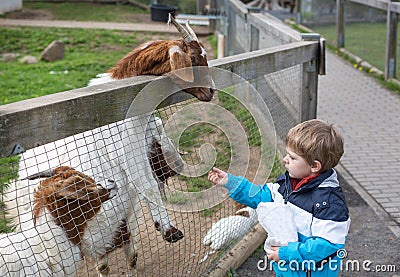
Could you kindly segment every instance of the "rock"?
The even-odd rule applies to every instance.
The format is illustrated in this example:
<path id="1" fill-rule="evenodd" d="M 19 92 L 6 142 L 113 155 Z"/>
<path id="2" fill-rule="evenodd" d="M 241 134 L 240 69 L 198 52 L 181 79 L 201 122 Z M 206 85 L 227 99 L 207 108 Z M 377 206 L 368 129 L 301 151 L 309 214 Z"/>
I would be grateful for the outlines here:
<path id="1" fill-rule="evenodd" d="M 19 56 L 19 54 L 13 53 L 3 53 L 5 54 L 1 54 L 1 61 L 4 62 L 12 62 L 16 61 L 18 56 Z"/>
<path id="2" fill-rule="evenodd" d="M 26 56 L 22 57 L 19 61 L 22 63 L 30 64 L 34 64 L 38 63 L 38 59 L 36 57 L 32 56 Z"/>
<path id="3" fill-rule="evenodd" d="M 57 60 L 64 59 L 64 54 L 65 44 L 61 41 L 53 41 L 51 44 L 44 49 L 41 55 L 40 59 L 48 62 L 52 62 Z"/>

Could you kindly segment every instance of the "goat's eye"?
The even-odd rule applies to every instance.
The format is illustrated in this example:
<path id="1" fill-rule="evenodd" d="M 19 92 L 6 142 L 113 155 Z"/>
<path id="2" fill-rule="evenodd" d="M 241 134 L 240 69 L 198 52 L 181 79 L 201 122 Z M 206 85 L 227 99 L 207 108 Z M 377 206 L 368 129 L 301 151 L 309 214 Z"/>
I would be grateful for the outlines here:
<path id="1" fill-rule="evenodd" d="M 191 56 L 191 62 L 194 63 L 195 61 L 195 57 Z"/>

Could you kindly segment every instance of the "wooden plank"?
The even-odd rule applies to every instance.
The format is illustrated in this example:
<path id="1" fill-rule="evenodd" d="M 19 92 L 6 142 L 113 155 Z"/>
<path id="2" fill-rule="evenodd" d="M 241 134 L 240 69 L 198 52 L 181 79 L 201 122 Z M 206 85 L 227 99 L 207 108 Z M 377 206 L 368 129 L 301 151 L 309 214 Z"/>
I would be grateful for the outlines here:
<path id="1" fill-rule="evenodd" d="M 218 265 L 207 275 L 214 277 L 225 277 L 230 269 L 232 267 L 236 269 L 240 267 L 247 258 L 266 240 L 267 234 L 260 224 L 257 224 L 253 231 L 249 232 L 245 237 L 226 254 L 219 261 Z"/>
<path id="2" fill-rule="evenodd" d="M 188 20 L 190 25 L 198 25 L 209 26 L 210 24 L 210 16 L 202 15 L 181 14 L 180 14 L 178 14 L 175 18 L 175 19 L 178 23 L 185 24 Z"/>
<path id="3" fill-rule="evenodd" d="M 0 157 L 9 156 L 16 145 L 21 145 L 25 150 L 78 133 L 120 120 L 125 118 L 127 112 L 135 96 L 151 81 L 156 77 L 142 76 L 112 83 L 72 90 L 35 98 L 0 106 Z"/>
<path id="4" fill-rule="evenodd" d="M 348 1 L 364 5 L 375 8 L 387 11 L 389 9 L 392 12 L 396 13 L 400 13 L 400 3 L 393 2 L 382 0 L 348 0 Z M 388 8 L 389 4 L 390 2 L 390 7 Z"/>
<path id="5" fill-rule="evenodd" d="M 302 0 L 296 0 L 296 23 L 298 24 L 302 24 Z"/>
<path id="6" fill-rule="evenodd" d="M 230 7 L 234 9 L 236 12 L 237 13 L 241 15 L 239 16 L 246 18 L 247 14 L 248 14 L 248 10 L 246 6 L 242 1 L 236 0 L 230 0 L 229 3 Z"/>
<path id="7" fill-rule="evenodd" d="M 302 121 L 304 121 L 316 118 L 317 114 L 317 110 L 318 80 L 318 74 L 316 61 L 313 61 L 303 64 L 303 72 L 302 77 L 303 75 L 302 86 L 302 95 L 301 99 L 302 101 L 300 119 Z"/>
<path id="8" fill-rule="evenodd" d="M 400 3 L 391 2 L 390 9 L 390 11 L 395 13 L 400 14 Z"/>
<path id="9" fill-rule="evenodd" d="M 25 150 L 81 132 L 124 119 L 129 108 L 136 95 L 147 85 L 157 77 L 141 76 L 106 84 L 63 92 L 0 106 L 0 157 L 9 156 L 16 145 L 21 145 Z M 235 73 L 247 80 L 257 79 L 261 76 L 318 58 L 318 42 L 297 42 L 291 44 L 252 52 L 210 61 L 209 65 Z M 180 93 L 162 103 L 159 107 L 178 102 L 188 98 L 186 94 Z M 148 97 L 150 99 L 159 98 L 162 92 L 155 88 Z M 156 78 L 160 80 L 167 80 L 167 78 Z M 225 79 L 222 84 L 226 84 Z"/>
<path id="10" fill-rule="evenodd" d="M 272 73 L 281 70 L 313 60 L 318 59 L 319 49 L 319 42 L 309 41 L 304 42 L 297 42 L 289 44 L 250 52 L 227 57 L 209 62 L 210 66 L 216 67 L 227 70 L 238 75 L 247 80 L 251 80 L 263 75 Z"/>
<path id="11" fill-rule="evenodd" d="M 268 30 L 270 30 L 271 35 L 277 35 L 284 40 L 282 44 L 286 44 L 300 41 L 301 39 L 299 35 L 299 32 L 293 29 L 289 25 L 285 24 L 280 20 L 268 14 L 262 14 L 260 13 L 256 14 L 252 13 L 249 17 L 248 21 L 257 28 L 265 32 Z"/>
<path id="12" fill-rule="evenodd" d="M 371 7 L 383 10 L 387 10 L 387 1 L 373 0 L 348 0 L 348 1 L 360 4 Z"/>

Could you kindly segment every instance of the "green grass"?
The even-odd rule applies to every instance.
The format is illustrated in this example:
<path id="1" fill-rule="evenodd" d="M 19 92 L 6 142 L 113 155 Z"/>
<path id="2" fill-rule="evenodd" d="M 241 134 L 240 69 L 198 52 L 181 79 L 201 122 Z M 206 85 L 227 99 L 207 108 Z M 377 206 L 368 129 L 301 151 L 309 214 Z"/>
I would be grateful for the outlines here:
<path id="1" fill-rule="evenodd" d="M 190 200 L 189 197 L 185 196 L 181 191 L 174 191 L 168 198 L 168 202 L 172 204 L 176 204 L 181 205 L 187 204 Z"/>
<path id="2" fill-rule="evenodd" d="M 13 157 L 9 157 L 0 159 L 0 233 L 6 233 L 11 232 L 13 228 L 9 226 L 8 222 L 5 218 L 4 203 L 3 198 L 5 188 L 6 190 L 6 185 L 9 181 L 17 178 L 18 177 L 17 170 L 17 164 L 19 160 L 19 158 L 15 156 Z"/>
<path id="3" fill-rule="evenodd" d="M 179 149 L 188 153 L 189 158 L 186 158 L 189 164 L 196 164 L 200 161 L 195 151 L 203 144 L 209 142 L 215 146 L 217 153 L 215 165 L 226 170 L 229 166 L 231 158 L 231 147 L 226 137 L 215 128 L 215 127 L 205 123 L 200 123 L 189 127 L 183 132 L 179 140 Z M 207 180 L 207 174 L 197 177 L 189 177 L 181 175 L 178 179 L 187 183 L 187 192 L 200 192 L 210 188 L 213 184 Z"/>
<path id="4" fill-rule="evenodd" d="M 211 216 L 220 210 L 222 206 L 222 204 L 219 204 L 211 208 L 202 210 L 200 214 L 203 217 L 209 217 Z"/>
<path id="5" fill-rule="evenodd" d="M 261 136 L 258 129 L 257 125 L 252 116 L 250 112 L 237 100 L 233 97 L 229 95 L 230 88 L 225 90 L 227 92 L 220 91 L 219 96 L 220 102 L 222 107 L 229 111 L 233 113 L 238 120 L 244 125 L 245 130 L 248 137 L 248 141 L 250 146 L 261 146 Z"/>
<path id="6" fill-rule="evenodd" d="M 17 156 L 11 156 L 13 157 L 8 157 L 0 159 L 0 184 L 8 183 L 9 181 L 14 179 L 18 177 L 17 170 L 17 165 L 19 161 L 19 157 Z M 4 188 L 3 186 L 0 186 L 0 194 L 3 194 Z"/>
<path id="7" fill-rule="evenodd" d="M 218 56 L 218 37 L 215 35 L 213 35 L 208 37 L 208 41 L 210 44 L 213 50 L 214 57 L 217 58 Z"/>
<path id="8" fill-rule="evenodd" d="M 104 72 L 131 50 L 140 43 L 150 39 L 150 34 L 100 30 L 67 29 L 57 28 L 38 28 L 22 27 L 20 28 L 0 28 L 0 53 L 18 53 L 20 58 L 25 55 L 35 56 L 39 59 L 41 51 L 54 40 L 62 40 L 65 44 L 65 59 L 51 63 L 40 61 L 36 64 L 23 64 L 18 61 L 8 63 L 0 62 L 0 105 L 49 94 L 78 88 L 86 86 L 89 80 L 99 73 Z"/>
<path id="9" fill-rule="evenodd" d="M 53 20 L 64 20 L 87 21 L 114 22 L 121 22 L 138 23 L 141 21 L 134 15 L 139 14 L 150 14 L 149 12 L 131 5 L 110 4 L 90 3 L 77 3 L 59 2 L 55 3 L 41 2 L 30 2 L 24 1 L 23 6 L 23 10 L 45 11 L 51 14 Z M 8 17 L 4 15 L 0 17 Z"/>

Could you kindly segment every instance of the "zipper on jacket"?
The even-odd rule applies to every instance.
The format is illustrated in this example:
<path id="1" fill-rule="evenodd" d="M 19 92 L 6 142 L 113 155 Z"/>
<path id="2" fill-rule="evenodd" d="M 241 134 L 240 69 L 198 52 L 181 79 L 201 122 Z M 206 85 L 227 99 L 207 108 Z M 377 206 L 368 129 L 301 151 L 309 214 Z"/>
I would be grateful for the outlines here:
<path id="1" fill-rule="evenodd" d="M 293 192 L 293 191 L 289 193 L 288 193 L 284 200 L 284 204 L 287 204 L 289 198 Z"/>
<path id="2" fill-rule="evenodd" d="M 299 189 L 295 191 L 290 191 L 292 192 L 288 193 L 284 200 L 284 204 L 287 204 L 289 198 L 293 193 L 297 193 L 303 190 L 303 187 L 299 188 Z M 285 190 L 286 192 L 286 189 Z"/>

